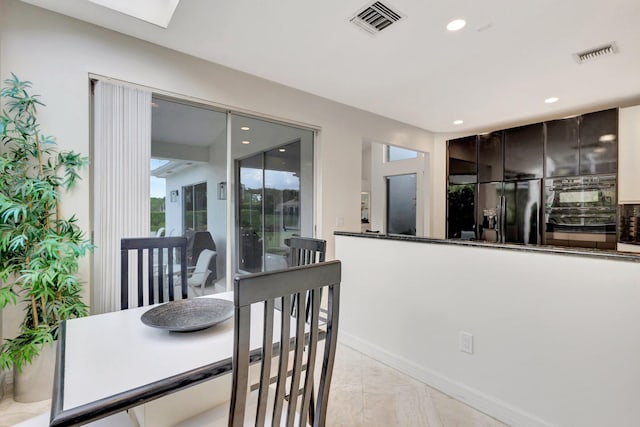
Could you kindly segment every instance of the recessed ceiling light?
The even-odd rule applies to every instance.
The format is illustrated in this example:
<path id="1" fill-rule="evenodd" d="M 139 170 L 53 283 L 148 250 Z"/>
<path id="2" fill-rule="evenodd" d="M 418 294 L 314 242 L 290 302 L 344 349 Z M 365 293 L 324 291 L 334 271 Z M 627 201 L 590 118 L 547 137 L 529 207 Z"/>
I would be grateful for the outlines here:
<path id="1" fill-rule="evenodd" d="M 240 143 L 247 145 L 251 143 L 251 142 L 247 140 L 244 140 Z"/>
<path id="2" fill-rule="evenodd" d="M 557 97 L 550 97 L 544 100 L 544 102 L 548 104 L 551 104 L 556 102 L 560 99 Z"/>
<path id="3" fill-rule="evenodd" d="M 246 131 L 250 130 L 250 128 L 246 126 L 244 126 L 240 128 L 241 130 Z"/>
<path id="4" fill-rule="evenodd" d="M 604 134 L 599 137 L 599 141 L 602 142 L 606 143 L 613 142 L 616 140 L 616 135 L 614 134 Z"/>
<path id="5" fill-rule="evenodd" d="M 466 26 L 466 21 L 463 19 L 455 19 L 448 23 L 446 27 L 448 31 L 454 32 L 460 30 Z"/>
<path id="6" fill-rule="evenodd" d="M 280 152 L 284 152 L 287 150 L 284 148 L 280 148 L 279 150 Z"/>
<path id="7" fill-rule="evenodd" d="M 462 120 L 454 120 L 453 123 L 455 125 L 460 125 L 464 123 L 464 121 Z"/>

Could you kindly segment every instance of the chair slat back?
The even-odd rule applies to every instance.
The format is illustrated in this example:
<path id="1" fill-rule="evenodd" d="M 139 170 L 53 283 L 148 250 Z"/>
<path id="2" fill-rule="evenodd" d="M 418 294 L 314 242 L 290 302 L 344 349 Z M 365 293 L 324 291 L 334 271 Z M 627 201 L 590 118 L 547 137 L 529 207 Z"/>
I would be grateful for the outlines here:
<path id="1" fill-rule="evenodd" d="M 325 261 L 326 244 L 326 240 L 303 237 L 291 237 L 289 240 L 289 246 L 290 250 L 289 257 L 289 266 L 296 266 L 307 265 Z M 298 306 L 295 300 L 292 309 L 292 313 L 296 315 Z M 309 319 L 309 313 L 307 312 L 307 319 Z M 307 301 L 307 306 L 309 306 L 309 301 Z"/>
<path id="2" fill-rule="evenodd" d="M 330 261 L 275 271 L 236 277 L 234 287 L 235 323 L 233 380 L 229 422 L 230 427 L 243 426 L 247 402 L 249 367 L 252 357 L 249 344 L 251 325 L 251 303 L 262 303 L 264 308 L 261 368 L 255 422 L 255 426 L 264 426 L 267 419 L 273 426 L 280 426 L 283 419 L 286 426 L 293 426 L 297 416 L 301 426 L 306 424 L 306 416 L 310 408 L 314 408 L 313 426 L 324 426 L 336 348 L 338 323 L 341 268 L 341 261 Z M 324 331 L 325 341 L 321 372 L 317 397 L 314 397 L 314 372 L 320 335 L 319 326 L 321 291 L 325 287 L 328 293 L 327 318 Z M 282 303 L 280 328 L 276 335 L 280 342 L 273 344 L 275 303 L 276 299 Z M 271 375 L 271 360 L 274 355 L 279 355 L 275 391 L 269 389 Z M 292 300 L 306 309 L 310 315 L 308 324 L 305 316 L 291 317 Z M 292 347 L 294 352 L 291 381 L 287 386 L 288 356 Z M 269 405 L 269 393 L 273 393 L 273 406 Z M 301 403 L 298 409 L 298 397 L 300 393 Z"/>
<path id="3" fill-rule="evenodd" d="M 326 241 L 321 239 L 308 238 L 304 237 L 290 237 L 289 242 L 290 251 L 289 258 L 289 266 L 295 266 L 306 265 L 325 261 Z"/>
<path id="4" fill-rule="evenodd" d="M 179 252 L 180 264 L 180 282 L 182 299 L 186 299 L 188 291 L 187 280 L 186 251 L 187 238 L 183 237 L 157 237 L 153 238 L 121 238 L 121 309 L 129 309 L 129 253 L 133 250 L 137 254 L 135 272 L 136 270 L 137 307 L 165 302 L 165 299 L 172 302 L 175 298 L 174 291 L 174 272 L 174 255 L 174 251 Z M 145 253 L 147 254 L 147 281 L 146 279 L 148 297 L 145 303 L 144 294 L 145 279 L 144 275 Z M 164 257 L 165 249 L 167 254 L 167 281 L 166 296 L 164 283 L 165 263 Z"/>

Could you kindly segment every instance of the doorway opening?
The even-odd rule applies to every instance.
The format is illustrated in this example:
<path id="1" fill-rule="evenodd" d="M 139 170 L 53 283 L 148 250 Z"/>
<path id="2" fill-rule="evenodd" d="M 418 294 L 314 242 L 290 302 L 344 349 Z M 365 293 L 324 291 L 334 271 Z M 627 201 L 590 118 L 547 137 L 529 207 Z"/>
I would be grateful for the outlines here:
<path id="1" fill-rule="evenodd" d="M 388 234 L 393 234 L 416 235 L 416 207 L 417 185 L 416 174 L 406 174 L 386 177 L 386 187 L 387 213 L 386 217 L 387 221 L 386 228 Z"/>

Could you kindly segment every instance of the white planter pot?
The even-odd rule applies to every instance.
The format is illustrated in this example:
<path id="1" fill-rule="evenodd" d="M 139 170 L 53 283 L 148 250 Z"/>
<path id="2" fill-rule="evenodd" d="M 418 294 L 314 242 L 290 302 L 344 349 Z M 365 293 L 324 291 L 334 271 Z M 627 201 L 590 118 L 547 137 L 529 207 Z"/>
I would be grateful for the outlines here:
<path id="1" fill-rule="evenodd" d="M 44 346 L 38 356 L 33 359 L 30 365 L 23 366 L 22 372 L 18 372 L 14 368 L 13 399 L 17 402 L 25 403 L 41 401 L 52 398 L 53 381 L 55 362 L 55 342 Z"/>
<path id="2" fill-rule="evenodd" d="M 0 400 L 2 400 L 4 396 L 5 382 L 5 372 L 0 370 Z"/>

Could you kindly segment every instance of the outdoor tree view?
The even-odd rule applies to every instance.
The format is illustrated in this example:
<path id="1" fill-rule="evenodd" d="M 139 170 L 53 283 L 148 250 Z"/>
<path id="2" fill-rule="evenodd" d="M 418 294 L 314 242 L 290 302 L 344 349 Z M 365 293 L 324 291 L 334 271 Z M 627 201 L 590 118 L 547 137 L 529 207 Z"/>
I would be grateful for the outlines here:
<path id="1" fill-rule="evenodd" d="M 161 228 L 165 228 L 165 197 L 150 197 L 150 218 L 151 230 L 155 232 Z"/>
<path id="2" fill-rule="evenodd" d="M 273 261 L 274 267 L 286 256 L 286 246 L 285 239 L 300 233 L 300 180 L 299 173 L 300 163 L 299 152 L 300 143 L 296 142 L 274 150 L 270 150 L 240 161 L 239 225 L 240 229 L 240 268 L 251 272 L 260 271 L 269 269 L 269 263 Z"/>

